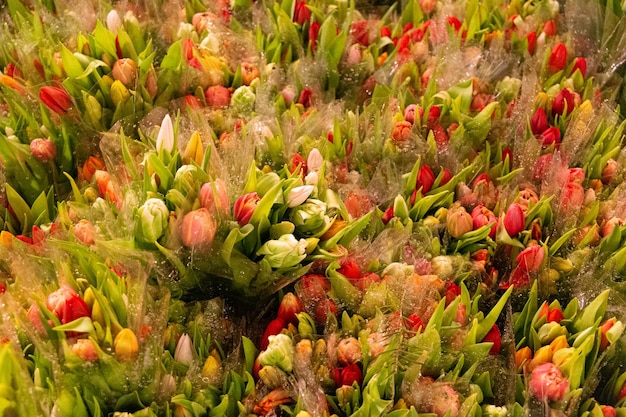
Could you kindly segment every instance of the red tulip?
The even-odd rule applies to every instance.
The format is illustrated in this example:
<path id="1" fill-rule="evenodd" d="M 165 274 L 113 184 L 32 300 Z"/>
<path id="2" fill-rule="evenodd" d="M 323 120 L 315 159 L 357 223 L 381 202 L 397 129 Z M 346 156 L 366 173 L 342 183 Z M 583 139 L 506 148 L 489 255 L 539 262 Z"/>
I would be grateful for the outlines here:
<path id="1" fill-rule="evenodd" d="M 552 163 L 553 156 L 551 153 L 542 155 L 536 160 L 535 165 L 533 172 L 533 178 L 536 180 L 541 180 L 548 172 L 550 168 Z"/>
<path id="2" fill-rule="evenodd" d="M 479 205 L 472 210 L 471 215 L 473 222 L 473 226 L 474 230 L 478 229 L 488 224 L 492 224 L 489 235 L 490 238 L 494 239 L 496 235 L 497 229 L 498 220 L 492 211 L 488 209 L 483 205 Z"/>
<path id="3" fill-rule="evenodd" d="M 452 178 L 452 174 L 450 172 L 446 167 L 443 171 L 443 173 L 440 180 L 439 187 L 446 185 Z"/>
<path id="4" fill-rule="evenodd" d="M 572 71 L 573 74 L 576 70 L 579 70 L 581 74 L 584 77 L 586 75 L 587 65 L 586 59 L 582 57 L 579 57 L 575 59 L 574 64 Z"/>
<path id="5" fill-rule="evenodd" d="M 416 332 L 424 328 L 424 325 L 420 316 L 415 313 L 412 313 L 406 320 L 406 327 L 411 331 Z"/>
<path id="6" fill-rule="evenodd" d="M 614 407 L 607 405 L 601 405 L 600 408 L 603 415 L 603 417 L 616 417 L 617 413 L 616 409 Z"/>
<path id="7" fill-rule="evenodd" d="M 46 307 L 59 319 L 62 324 L 66 324 L 82 317 L 91 317 L 91 312 L 89 307 L 86 303 L 75 290 L 68 286 L 65 285 L 49 295 L 46 302 Z"/>
<path id="8" fill-rule="evenodd" d="M 607 337 L 607 333 L 613 326 L 617 321 L 618 320 L 614 317 L 612 318 L 607 320 L 600 326 L 601 336 L 600 346 L 600 350 L 603 351 L 607 348 L 610 343 Z"/>
<path id="9" fill-rule="evenodd" d="M 575 97 L 573 93 L 568 88 L 564 88 L 557 94 L 553 101 L 552 106 L 552 110 L 554 114 L 562 115 L 568 115 L 574 110 L 575 104 Z"/>
<path id="10" fill-rule="evenodd" d="M 544 24 L 543 28 L 543 32 L 545 33 L 547 37 L 551 37 L 555 35 L 556 35 L 556 25 L 554 21 L 555 20 L 549 20 Z"/>
<path id="11" fill-rule="evenodd" d="M 439 119 L 439 118 L 441 114 L 441 110 L 439 107 L 435 106 L 431 106 L 429 110 L 428 118 L 427 122 L 429 127 L 431 127 L 435 125 Z"/>
<path id="12" fill-rule="evenodd" d="M 422 165 L 419 170 L 417 176 L 415 189 L 418 190 L 422 187 L 422 194 L 426 194 L 431 190 L 435 180 L 435 176 L 431 168 L 427 165 Z"/>
<path id="13" fill-rule="evenodd" d="M 534 273 L 538 272 L 543 262 L 545 255 L 545 251 L 542 245 L 535 244 L 528 247 L 521 251 L 516 258 L 517 267 L 523 269 L 529 273 Z"/>
<path id="14" fill-rule="evenodd" d="M 380 37 L 388 37 L 390 38 L 392 34 L 391 31 L 391 29 L 387 26 L 383 26 L 380 30 Z"/>
<path id="15" fill-rule="evenodd" d="M 305 0 L 296 0 L 293 19 L 294 22 L 300 25 L 302 25 L 310 20 L 311 16 L 311 12 L 307 6 Z"/>
<path id="16" fill-rule="evenodd" d="M 492 355 L 496 355 L 500 353 L 501 347 L 501 334 L 498 327 L 495 323 L 483 339 L 483 342 L 489 342 L 493 343 L 493 344 L 489 352 Z"/>
<path id="17" fill-rule="evenodd" d="M 549 124 L 545 110 L 540 106 L 534 113 L 530 121 L 531 130 L 534 135 L 539 135 L 549 128 Z"/>
<path id="18" fill-rule="evenodd" d="M 584 197 L 585 193 L 584 188 L 578 183 L 572 182 L 568 182 L 564 187 L 561 192 L 560 208 L 563 213 L 569 213 L 573 210 L 579 209 L 582 205 L 584 201 Z"/>
<path id="19" fill-rule="evenodd" d="M 310 107 L 312 103 L 312 101 L 313 91 L 309 88 L 304 88 L 301 92 L 298 100 L 298 104 L 300 104 L 306 108 Z"/>
<path id="20" fill-rule="evenodd" d="M 341 267 L 336 271 L 343 275 L 347 278 L 351 279 L 357 279 L 361 277 L 361 272 L 359 267 L 355 260 L 351 258 L 349 258 L 342 262 Z"/>
<path id="21" fill-rule="evenodd" d="M 331 376 L 335 382 L 338 388 L 345 385 L 352 386 L 354 382 L 360 385 L 363 379 L 362 371 L 356 363 L 352 363 L 344 367 L 333 368 L 331 371 Z"/>
<path id="22" fill-rule="evenodd" d="M 323 300 L 315 305 L 314 317 L 317 323 L 326 324 L 328 318 L 328 314 L 332 314 L 336 317 L 338 313 L 338 309 L 336 303 L 331 299 L 324 298 Z"/>
<path id="23" fill-rule="evenodd" d="M 67 92 L 63 89 L 58 87 L 50 86 L 43 86 L 39 92 L 39 96 L 41 100 L 49 109 L 58 114 L 63 114 L 67 112 L 70 108 L 72 104 L 71 98 Z"/>
<path id="24" fill-rule="evenodd" d="M 260 350 L 264 350 L 268 347 L 269 343 L 269 336 L 277 335 L 286 327 L 286 323 L 284 322 L 282 318 L 275 318 L 268 324 L 262 336 L 260 344 Z"/>
<path id="25" fill-rule="evenodd" d="M 387 209 L 382 215 L 381 218 L 381 222 L 382 220 L 383 224 L 387 224 L 394 216 L 394 210 L 393 205 L 390 205 Z"/>
<path id="26" fill-rule="evenodd" d="M 458 32 L 460 29 L 462 25 L 461 21 L 456 17 L 454 16 L 449 16 L 446 18 L 446 22 L 451 26 L 454 28 L 455 32 Z"/>
<path id="27" fill-rule="evenodd" d="M 536 48 L 537 37 L 536 32 L 532 31 L 527 34 L 526 37 L 528 45 L 528 53 L 533 56 Z"/>
<path id="28" fill-rule="evenodd" d="M 525 229 L 525 215 L 521 206 L 516 203 L 512 203 L 508 208 L 506 212 L 503 220 L 503 224 L 509 236 L 514 237 L 518 235 L 522 231 Z"/>
<path id="29" fill-rule="evenodd" d="M 445 288 L 445 292 L 446 306 L 450 304 L 452 302 L 460 295 L 461 295 L 461 287 L 457 284 L 453 282 L 450 281 L 446 283 Z"/>
<path id="30" fill-rule="evenodd" d="M 566 46 L 562 43 L 557 43 L 551 52 L 548 63 L 548 69 L 551 73 L 555 73 L 564 69 L 567 63 L 567 50 Z"/>
<path id="31" fill-rule="evenodd" d="M 564 315 L 562 311 L 559 307 L 550 308 L 548 303 L 544 302 L 540 308 L 538 318 L 546 317 L 546 320 L 548 323 L 553 322 L 560 323 L 564 319 Z"/>
<path id="32" fill-rule="evenodd" d="M 286 293 L 282 299 L 278 309 L 277 318 L 282 319 L 285 323 L 289 324 L 290 323 L 295 325 L 298 323 L 297 314 L 303 311 L 303 307 L 301 302 L 299 298 L 291 292 Z"/>
<path id="33" fill-rule="evenodd" d="M 556 148 L 560 145 L 561 139 L 561 133 L 559 127 L 551 126 L 540 135 L 540 141 L 544 149 L 554 144 Z"/>
<path id="34" fill-rule="evenodd" d="M 316 21 L 314 21 L 310 26 L 308 32 L 308 36 L 309 42 L 311 46 L 311 50 L 314 54 L 315 53 L 317 46 L 317 41 L 320 28 L 320 23 Z"/>
<path id="35" fill-rule="evenodd" d="M 365 47 L 369 46 L 369 40 L 368 21 L 366 20 L 353 21 L 350 27 L 350 34 L 353 40 L 357 43 Z"/>
<path id="36" fill-rule="evenodd" d="M 256 192 L 252 192 L 246 194 L 242 196 L 235 202 L 233 210 L 234 210 L 234 216 L 241 227 L 248 224 L 260 200 L 260 198 Z"/>

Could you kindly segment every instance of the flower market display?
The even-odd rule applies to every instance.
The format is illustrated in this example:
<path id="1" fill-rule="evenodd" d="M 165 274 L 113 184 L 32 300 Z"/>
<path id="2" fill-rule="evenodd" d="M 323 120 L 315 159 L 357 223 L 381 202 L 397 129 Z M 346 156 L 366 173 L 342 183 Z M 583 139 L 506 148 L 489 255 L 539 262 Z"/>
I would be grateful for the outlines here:
<path id="1" fill-rule="evenodd" d="M 5 0 L 0 11 L 0 416 L 151 416 L 523 417 L 528 416 L 626 417 L 626 150 L 626 3 L 614 0 L 403 0 L 396 3 L 349 0 L 143 0 L 135 1 Z"/>

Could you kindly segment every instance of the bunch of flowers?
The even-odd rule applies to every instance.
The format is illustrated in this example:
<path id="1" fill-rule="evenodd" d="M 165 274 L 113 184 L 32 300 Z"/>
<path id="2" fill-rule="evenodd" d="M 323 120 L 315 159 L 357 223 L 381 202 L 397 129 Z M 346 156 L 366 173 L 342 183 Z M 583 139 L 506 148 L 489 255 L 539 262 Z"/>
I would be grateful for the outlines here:
<path id="1" fill-rule="evenodd" d="M 175 0 L 113 3 L 89 1 L 80 10 L 61 0 L 10 1 L 0 8 L 4 43 L 0 53 L 0 364 L 3 370 L 0 408 L 6 415 L 267 416 L 457 416 L 554 414 L 610 417 L 625 412 L 623 281 L 626 270 L 623 139 L 624 5 L 617 2 L 545 1 L 411 0 L 388 7 L 366 7 L 357 2 L 329 0 L 233 1 Z"/>

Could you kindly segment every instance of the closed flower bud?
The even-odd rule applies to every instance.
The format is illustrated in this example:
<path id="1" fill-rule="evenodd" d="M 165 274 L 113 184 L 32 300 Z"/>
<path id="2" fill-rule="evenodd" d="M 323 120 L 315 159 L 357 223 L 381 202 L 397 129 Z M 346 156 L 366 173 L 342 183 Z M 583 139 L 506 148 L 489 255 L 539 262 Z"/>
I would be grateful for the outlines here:
<path id="1" fill-rule="evenodd" d="M 559 324 L 555 322 L 548 322 L 541 326 L 538 331 L 538 336 L 541 343 L 545 345 L 550 343 L 554 340 L 559 336 L 567 335 L 567 329 Z"/>
<path id="2" fill-rule="evenodd" d="M 313 191 L 315 187 L 311 185 L 305 185 L 301 186 L 296 186 L 290 190 L 287 196 L 287 203 L 288 207 L 292 208 L 300 205 L 306 201 Z"/>
<path id="3" fill-rule="evenodd" d="M 549 128 L 549 124 L 545 110 L 540 106 L 535 112 L 532 117 L 530 121 L 531 130 L 534 136 L 539 135 Z"/>
<path id="4" fill-rule="evenodd" d="M 493 343 L 493 344 L 489 352 L 491 355 L 495 355 L 499 354 L 501 347 L 501 334 L 498 327 L 495 323 L 483 339 L 483 342 L 489 342 Z"/>
<path id="5" fill-rule="evenodd" d="M 296 325 L 298 322 L 297 314 L 303 311 L 303 307 L 301 302 L 299 298 L 291 292 L 284 295 L 279 306 L 277 317 L 282 319 L 286 324 L 290 323 Z"/>
<path id="6" fill-rule="evenodd" d="M 427 165 L 422 165 L 419 170 L 416 180 L 416 184 L 415 189 L 417 190 L 421 188 L 422 190 L 422 194 L 425 194 L 429 192 L 434 184 L 435 180 L 435 176 L 431 168 Z"/>
<path id="7" fill-rule="evenodd" d="M 446 218 L 446 227 L 451 236 L 455 238 L 458 238 L 467 233 L 473 230 L 473 220 L 471 215 L 467 212 L 463 206 L 455 204 L 448 211 Z"/>
<path id="8" fill-rule="evenodd" d="M 574 61 L 574 65 L 572 69 L 572 73 L 573 73 L 577 70 L 579 70 L 582 76 L 585 77 L 587 68 L 587 63 L 585 58 L 583 57 L 577 57 Z"/>
<path id="9" fill-rule="evenodd" d="M 561 195 L 559 208 L 562 213 L 567 214 L 579 209 L 582 205 L 584 201 L 585 195 L 585 190 L 580 184 L 572 182 L 567 182 L 561 191 Z"/>
<path id="10" fill-rule="evenodd" d="M 94 175 L 97 170 L 105 170 L 105 165 L 102 159 L 95 156 L 90 156 L 87 160 L 83 165 L 82 170 L 82 176 L 86 181 L 90 183 Z"/>
<path id="11" fill-rule="evenodd" d="M 550 346 L 554 355 L 557 351 L 569 347 L 569 345 L 567 341 L 567 332 L 565 332 L 565 333 L 558 336 L 550 343 Z"/>
<path id="12" fill-rule="evenodd" d="M 516 368 L 519 370 L 523 365 L 531 360 L 532 360 L 533 355 L 531 349 L 528 347 L 524 347 L 519 349 L 515 352 Z"/>
<path id="13" fill-rule="evenodd" d="M 348 337 L 340 340 L 337 346 L 337 358 L 340 364 L 345 365 L 355 363 L 361 360 L 362 356 L 361 347 L 359 342 L 356 338 L 352 337 Z"/>
<path id="14" fill-rule="evenodd" d="M 132 59 L 128 58 L 123 58 L 117 60 L 113 66 L 112 71 L 112 75 L 114 79 L 119 81 L 127 87 L 133 87 L 137 79 L 138 72 L 136 63 Z"/>
<path id="15" fill-rule="evenodd" d="M 120 361 L 125 362 L 133 360 L 136 356 L 139 348 L 138 341 L 136 336 L 132 330 L 128 328 L 124 328 L 117 334 L 114 340 L 114 351 L 116 356 Z"/>
<path id="16" fill-rule="evenodd" d="M 547 129 L 543 132 L 541 134 L 539 138 L 541 144 L 543 148 L 547 148 L 554 144 L 556 148 L 561 142 L 561 132 L 558 127 L 552 126 Z"/>
<path id="17" fill-rule="evenodd" d="M 503 223 L 504 227 L 508 234 L 512 237 L 516 237 L 519 233 L 525 229 L 525 216 L 524 212 L 519 204 L 513 202 L 508 208 L 504 216 Z"/>
<path id="18" fill-rule="evenodd" d="M 306 250 L 309 243 L 304 239 L 296 239 L 293 234 L 285 234 L 276 240 L 269 240 L 257 251 L 257 255 L 264 255 L 264 259 L 268 262 L 271 267 L 276 269 L 292 267 L 298 265 L 306 256 Z"/>
<path id="19" fill-rule="evenodd" d="M 127 87 L 119 80 L 115 80 L 112 84 L 110 88 L 110 92 L 111 98 L 115 106 L 118 106 L 126 102 L 130 97 L 130 93 Z"/>
<path id="20" fill-rule="evenodd" d="M 324 163 L 324 159 L 321 153 L 317 148 L 313 148 L 309 153 L 306 163 L 307 170 L 310 172 L 314 172 L 319 171 L 322 167 Z"/>
<path id="21" fill-rule="evenodd" d="M 185 333 L 180 337 L 176 346 L 174 356 L 174 360 L 178 362 L 186 365 L 190 365 L 193 361 L 195 353 L 192 340 L 190 336 Z"/>
<path id="22" fill-rule="evenodd" d="M 552 402 L 557 402 L 562 400 L 569 389 L 569 383 L 566 377 L 564 377 L 560 369 L 552 363 L 545 363 L 532 371 L 529 383 L 529 393 L 540 400 L 546 400 Z"/>
<path id="23" fill-rule="evenodd" d="M 196 130 L 192 135 L 189 141 L 186 146 L 182 156 L 184 164 L 190 164 L 192 160 L 199 165 L 201 165 L 204 157 L 204 149 L 200 135 Z"/>
<path id="24" fill-rule="evenodd" d="M 410 104 L 405 108 L 404 113 L 404 119 L 412 125 L 417 121 L 419 122 L 423 116 L 423 109 L 417 105 L 415 104 Z"/>
<path id="25" fill-rule="evenodd" d="M 91 317 L 91 312 L 89 307 L 86 303 L 74 289 L 64 284 L 62 287 L 48 295 L 46 302 L 46 308 L 60 319 L 61 324 L 66 324 L 82 317 Z"/>
<path id="26" fill-rule="evenodd" d="M 333 368 L 331 371 L 331 376 L 335 383 L 337 387 L 341 387 L 345 385 L 352 386 L 354 382 L 360 385 L 363 379 L 363 375 L 361 369 L 355 362 L 344 367 L 338 368 Z"/>
<path id="27" fill-rule="evenodd" d="M 220 85 L 216 85 L 208 87 L 205 93 L 205 98 L 208 106 L 210 107 L 219 108 L 228 107 L 230 103 L 231 98 L 231 94 L 229 90 L 225 87 Z"/>
<path id="28" fill-rule="evenodd" d="M 492 225 L 490 229 L 489 238 L 495 239 L 496 236 L 498 220 L 495 216 L 493 212 L 482 205 L 474 207 L 471 214 L 473 223 L 473 229 L 475 230 L 480 228 L 488 224 Z"/>
<path id="29" fill-rule="evenodd" d="M 174 147 L 174 130 L 170 115 L 166 114 L 161 123 L 157 137 L 155 146 L 157 151 L 163 150 L 168 152 L 172 152 Z"/>
<path id="30" fill-rule="evenodd" d="M 411 134 L 412 124 L 407 121 L 400 121 L 395 123 L 391 133 L 391 137 L 394 142 L 399 143 L 407 142 L 409 139 Z"/>
<path id="31" fill-rule="evenodd" d="M 564 88 L 557 94 L 553 101 L 552 106 L 552 110 L 553 114 L 557 114 L 562 116 L 570 114 L 574 109 L 575 103 L 575 97 L 571 90 Z"/>
<path id="32" fill-rule="evenodd" d="M 567 63 L 567 50 L 566 46 L 562 43 L 557 43 L 552 50 L 549 59 L 547 68 L 551 73 L 555 73 L 564 69 Z"/>
<path id="33" fill-rule="evenodd" d="M 71 98 L 67 92 L 63 89 L 59 87 L 49 86 L 45 86 L 40 89 L 39 93 L 39 97 L 44 104 L 52 111 L 57 114 L 63 114 L 67 112 L 70 108 L 72 104 Z"/>
<path id="34" fill-rule="evenodd" d="M 121 18 L 120 17 L 118 12 L 114 9 L 107 14 L 106 21 L 107 27 L 111 32 L 115 33 L 119 30 L 118 29 L 123 27 L 123 23 Z"/>
<path id="35" fill-rule="evenodd" d="M 248 224 L 260 200 L 259 196 L 256 192 L 252 192 L 242 196 L 238 198 L 234 205 L 234 216 L 240 226 Z"/>
<path id="36" fill-rule="evenodd" d="M 557 366 L 561 366 L 567 362 L 568 360 L 572 358 L 576 351 L 576 348 L 570 347 L 565 347 L 553 352 L 552 363 Z"/>
<path id="37" fill-rule="evenodd" d="M 547 345 L 543 346 L 536 351 L 532 359 L 528 365 L 528 371 L 532 371 L 539 366 L 547 363 L 552 361 L 552 351 L 551 346 Z"/>
<path id="38" fill-rule="evenodd" d="M 71 345 L 71 351 L 80 358 L 85 361 L 94 361 L 99 359 L 96 347 L 91 339 L 77 339 L 75 343 Z"/>
<path id="39" fill-rule="evenodd" d="M 217 229 L 217 225 L 208 209 L 204 208 L 200 208 L 200 209 L 189 212 L 183 218 L 181 234 L 183 244 L 188 247 L 196 249 L 209 247 L 213 242 Z"/>
<path id="40" fill-rule="evenodd" d="M 38 138 L 31 141 L 30 145 L 30 149 L 33 156 L 38 160 L 44 163 L 54 159 L 56 156 L 56 147 L 54 143 L 48 139 Z"/>
<path id="41" fill-rule="evenodd" d="M 153 243 L 159 239 L 166 231 L 170 214 L 170 211 L 162 200 L 157 198 L 149 198 L 137 211 L 137 220 L 135 228 L 135 236 L 138 241 L 149 243 Z"/>
<path id="42" fill-rule="evenodd" d="M 603 184 L 607 185 L 611 183 L 614 178 L 616 173 L 618 169 L 618 162 L 611 158 L 607 161 L 605 166 L 602 170 L 601 175 L 601 180 Z"/>
<path id="43" fill-rule="evenodd" d="M 226 184 L 219 178 L 214 181 L 203 184 L 200 191 L 200 202 L 203 208 L 207 208 L 212 215 L 226 216 L 230 215 L 230 202 L 228 197 Z"/>
<path id="44" fill-rule="evenodd" d="M 96 232 L 96 228 L 92 223 L 85 219 L 81 219 L 74 225 L 73 232 L 74 236 L 81 242 L 86 245 L 93 245 L 95 242 Z"/>
<path id="45" fill-rule="evenodd" d="M 242 83 L 245 85 L 249 85 L 256 79 L 260 78 L 260 72 L 257 66 L 251 63 L 247 62 L 241 62 L 241 69 Z"/>

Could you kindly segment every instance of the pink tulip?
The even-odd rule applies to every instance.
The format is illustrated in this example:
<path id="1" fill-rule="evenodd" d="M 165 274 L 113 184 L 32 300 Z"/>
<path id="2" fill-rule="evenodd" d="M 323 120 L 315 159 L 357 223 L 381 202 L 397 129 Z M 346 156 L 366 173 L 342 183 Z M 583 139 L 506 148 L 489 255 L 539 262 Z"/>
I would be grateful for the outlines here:
<path id="1" fill-rule="evenodd" d="M 547 400 L 552 402 L 556 402 L 562 400 L 569 389 L 569 382 L 558 367 L 552 363 L 548 362 L 541 365 L 534 369 L 530 377 L 529 388 L 530 394 L 541 400 Z"/>
<path id="2" fill-rule="evenodd" d="M 580 168 L 570 168 L 568 171 L 568 181 L 580 184 L 585 180 L 585 173 L 584 169 Z"/>
<path id="3" fill-rule="evenodd" d="M 423 116 L 423 109 L 415 104 L 410 104 L 405 108 L 404 113 L 404 119 L 408 122 L 412 124 L 414 124 L 416 120 L 419 121 Z"/>
<path id="4" fill-rule="evenodd" d="M 99 359 L 96 347 L 91 339 L 77 339 L 75 343 L 71 347 L 71 351 L 80 358 L 85 361 L 95 361 Z"/>
<path id="5" fill-rule="evenodd" d="M 343 365 L 347 365 L 355 363 L 361 360 L 362 356 L 362 352 L 361 347 L 359 342 L 356 338 L 352 337 L 348 337 L 340 340 L 337 346 L 337 356 L 339 363 Z"/>
<path id="6" fill-rule="evenodd" d="M 516 203 L 512 203 L 508 208 L 505 215 L 503 220 L 503 224 L 509 236 L 514 237 L 518 235 L 522 231 L 525 229 L 525 215 L 523 210 L 521 206 Z"/>
<path id="7" fill-rule="evenodd" d="M 92 223 L 85 219 L 81 219 L 79 222 L 74 225 L 73 235 L 81 242 L 86 245 L 93 245 L 95 242 L 96 231 L 95 227 Z"/>
<path id="8" fill-rule="evenodd" d="M 31 141 L 30 145 L 30 149 L 33 156 L 38 160 L 44 163 L 54 159 L 56 156 L 56 147 L 54 143 L 48 139 L 38 138 Z"/>
<path id="9" fill-rule="evenodd" d="M 203 184 L 200 191 L 200 202 L 202 207 L 207 208 L 212 215 L 217 215 L 228 216 L 230 213 L 230 202 L 228 197 L 226 184 L 219 178 L 214 181 Z"/>
<path id="10" fill-rule="evenodd" d="M 576 210 L 580 208 L 584 202 L 585 192 L 583 187 L 578 183 L 572 182 L 568 182 L 561 191 L 560 210 L 564 213 L 568 213 L 572 210 Z"/>
<path id="11" fill-rule="evenodd" d="M 217 225 L 211 214 L 207 208 L 202 208 L 189 212 L 183 217 L 181 236 L 184 245 L 191 248 L 203 248 L 211 245 L 215 236 L 217 228 Z"/>
<path id="12" fill-rule="evenodd" d="M 248 224 L 260 200 L 260 198 L 256 192 L 252 192 L 242 196 L 235 202 L 234 207 L 234 216 L 241 227 Z"/>
<path id="13" fill-rule="evenodd" d="M 516 258 L 516 262 L 518 267 L 522 268 L 529 273 L 534 273 L 538 272 L 543 262 L 545 255 L 545 251 L 542 245 L 535 244 L 528 247 L 521 251 Z"/>

